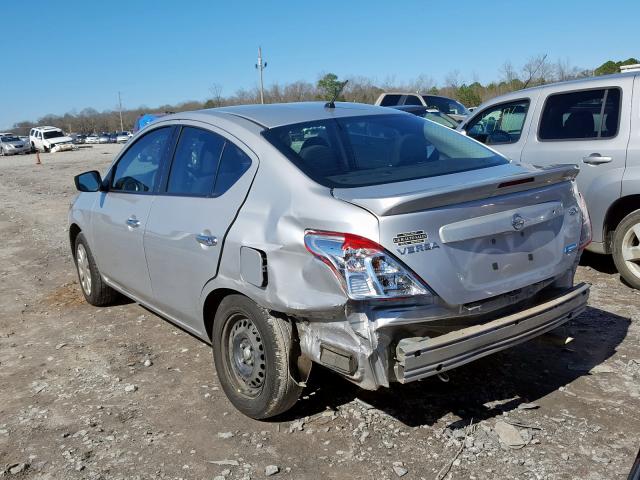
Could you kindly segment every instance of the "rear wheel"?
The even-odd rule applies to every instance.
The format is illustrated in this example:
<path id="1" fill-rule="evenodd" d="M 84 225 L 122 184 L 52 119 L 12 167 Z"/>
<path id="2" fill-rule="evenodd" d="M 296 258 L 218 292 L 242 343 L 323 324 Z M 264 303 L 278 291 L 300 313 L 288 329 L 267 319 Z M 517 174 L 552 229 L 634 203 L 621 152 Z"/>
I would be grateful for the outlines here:
<path id="1" fill-rule="evenodd" d="M 99 272 L 85 238 L 83 234 L 79 233 L 76 239 L 74 253 L 74 258 L 77 269 L 80 285 L 84 296 L 88 303 L 95 306 L 105 306 L 111 304 L 117 298 L 118 293 L 106 284 L 103 280 Z"/>
<path id="2" fill-rule="evenodd" d="M 290 369 L 291 361 L 292 327 L 290 322 L 274 316 L 245 296 L 239 295 L 230 295 L 221 302 L 214 320 L 213 335 L 213 353 L 215 365 L 222 388 L 235 407 L 247 416 L 257 419 L 264 419 L 283 413 L 295 404 L 302 390 L 294 380 Z"/>
<path id="3" fill-rule="evenodd" d="M 612 252 L 614 262 L 619 272 L 626 282 L 636 289 L 640 289 L 640 210 L 636 210 L 625 217 L 620 223 L 616 229 L 613 237 Z"/>

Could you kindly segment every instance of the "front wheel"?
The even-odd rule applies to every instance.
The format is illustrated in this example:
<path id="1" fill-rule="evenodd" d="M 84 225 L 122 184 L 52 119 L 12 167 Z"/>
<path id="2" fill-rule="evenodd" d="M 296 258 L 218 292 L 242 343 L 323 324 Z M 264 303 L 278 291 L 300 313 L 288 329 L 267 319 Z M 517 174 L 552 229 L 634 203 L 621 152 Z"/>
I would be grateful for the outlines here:
<path id="1" fill-rule="evenodd" d="M 636 210 L 625 217 L 620 223 L 616 229 L 613 237 L 612 252 L 614 262 L 619 272 L 625 281 L 631 286 L 640 290 L 640 210 Z"/>
<path id="2" fill-rule="evenodd" d="M 104 282 L 95 262 L 86 240 L 83 234 L 79 233 L 76 239 L 74 251 L 74 258 L 81 288 L 84 296 L 88 303 L 95 306 L 105 306 L 114 302 L 119 294 Z"/>
<path id="3" fill-rule="evenodd" d="M 299 397 L 302 389 L 293 378 L 290 370 L 292 350 L 292 326 L 290 322 L 274 316 L 245 296 L 239 295 L 231 295 L 223 299 L 215 316 L 212 341 L 215 366 L 222 387 L 229 399 L 238 410 L 253 419 L 264 419 L 283 413 L 294 405 Z"/>

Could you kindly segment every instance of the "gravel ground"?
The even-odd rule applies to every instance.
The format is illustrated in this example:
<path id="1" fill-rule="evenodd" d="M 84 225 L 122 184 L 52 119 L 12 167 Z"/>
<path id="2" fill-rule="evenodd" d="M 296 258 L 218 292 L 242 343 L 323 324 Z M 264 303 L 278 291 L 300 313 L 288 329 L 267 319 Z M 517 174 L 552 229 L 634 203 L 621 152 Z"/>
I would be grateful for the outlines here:
<path id="1" fill-rule="evenodd" d="M 108 479 L 166 478 L 201 479 L 285 478 L 440 479 L 625 479 L 640 444 L 640 293 L 623 285 L 607 258 L 585 254 L 577 278 L 593 283 L 589 310 L 571 324 L 528 343 L 450 372 L 448 384 L 436 378 L 376 392 L 364 392 L 321 368 L 315 368 L 302 400 L 284 417 L 268 422 L 253 421 L 236 412 L 226 399 L 215 376 L 209 347 L 138 305 L 126 302 L 109 308 L 91 308 L 81 297 L 68 247 L 66 213 L 74 192 L 72 176 L 90 168 L 104 171 L 120 146 L 107 145 L 42 156 L 43 165 L 35 165 L 35 155 L 0 158 L 0 467 L 0 478 Z"/>

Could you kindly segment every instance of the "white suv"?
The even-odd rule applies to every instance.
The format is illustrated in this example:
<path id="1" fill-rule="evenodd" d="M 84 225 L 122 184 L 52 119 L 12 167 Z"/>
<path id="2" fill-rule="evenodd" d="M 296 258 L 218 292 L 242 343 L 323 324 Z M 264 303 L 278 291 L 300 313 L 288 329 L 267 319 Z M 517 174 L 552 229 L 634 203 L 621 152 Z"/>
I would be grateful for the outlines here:
<path id="1" fill-rule="evenodd" d="M 44 126 L 40 127 L 31 128 L 29 135 L 29 139 L 32 146 L 35 149 L 42 152 L 50 152 L 53 147 L 59 145 L 69 145 L 71 149 L 73 145 L 73 139 L 68 136 L 59 128 L 51 126 Z"/>

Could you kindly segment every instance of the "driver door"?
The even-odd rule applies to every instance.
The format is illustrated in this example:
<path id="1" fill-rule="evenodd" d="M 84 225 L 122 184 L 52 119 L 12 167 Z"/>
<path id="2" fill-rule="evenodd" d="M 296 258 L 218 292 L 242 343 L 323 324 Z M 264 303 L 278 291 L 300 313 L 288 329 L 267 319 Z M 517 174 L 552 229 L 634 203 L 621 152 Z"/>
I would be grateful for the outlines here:
<path id="1" fill-rule="evenodd" d="M 528 97 L 488 107 L 473 117 L 464 127 L 468 136 L 489 146 L 508 158 L 516 162 L 520 161 L 523 148 L 526 141 L 526 133 L 530 122 L 527 118 L 531 101 Z"/>
<path id="2" fill-rule="evenodd" d="M 143 236 L 150 210 L 156 196 L 162 172 L 162 166 L 172 143 L 174 127 L 168 126 L 154 129 L 138 139 L 123 153 L 111 169 L 108 179 L 109 183 L 108 191 L 101 193 L 93 213 L 92 234 L 94 255 L 100 271 L 107 280 L 137 299 L 150 301 L 151 297 L 151 284 L 143 247 Z"/>

